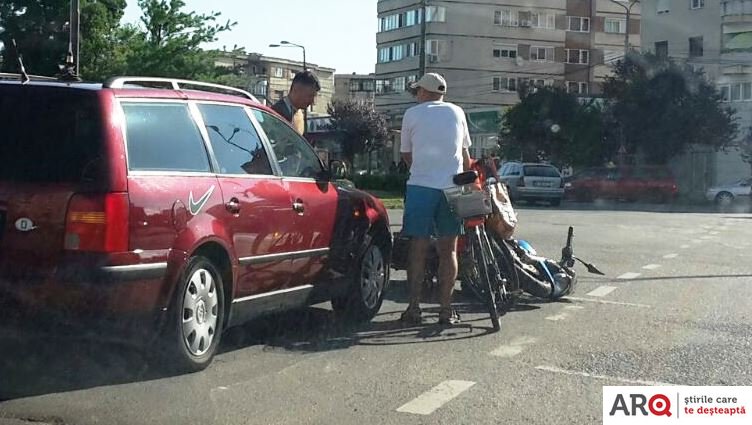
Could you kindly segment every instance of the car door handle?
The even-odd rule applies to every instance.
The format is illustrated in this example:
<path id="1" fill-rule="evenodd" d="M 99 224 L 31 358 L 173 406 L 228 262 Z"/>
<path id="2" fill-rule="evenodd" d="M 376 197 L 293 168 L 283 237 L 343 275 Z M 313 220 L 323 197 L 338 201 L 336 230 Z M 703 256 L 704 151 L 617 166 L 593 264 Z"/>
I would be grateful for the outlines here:
<path id="1" fill-rule="evenodd" d="M 232 198 L 225 204 L 227 211 L 233 214 L 238 214 L 240 211 L 240 204 L 238 199 L 236 198 Z"/>
<path id="2" fill-rule="evenodd" d="M 305 206 L 302 200 L 298 199 L 293 202 L 292 207 L 295 212 L 299 215 L 303 215 L 305 211 Z"/>

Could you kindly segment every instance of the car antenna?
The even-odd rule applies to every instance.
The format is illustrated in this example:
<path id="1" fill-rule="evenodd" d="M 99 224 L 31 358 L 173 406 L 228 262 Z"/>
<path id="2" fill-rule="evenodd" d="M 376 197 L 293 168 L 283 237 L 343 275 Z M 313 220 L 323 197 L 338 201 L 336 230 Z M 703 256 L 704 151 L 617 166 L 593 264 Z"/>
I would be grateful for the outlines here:
<path id="1" fill-rule="evenodd" d="M 78 82 L 82 81 L 80 77 L 76 74 L 76 64 L 74 60 L 72 49 L 72 45 L 70 42 L 68 52 L 66 56 L 66 61 L 64 65 L 58 65 L 60 73 L 58 78 L 62 81 L 71 82 Z"/>
<path id="2" fill-rule="evenodd" d="M 26 72 L 22 59 L 22 56 L 19 51 L 17 45 L 16 41 L 13 37 L 11 40 L 11 44 L 13 48 L 18 64 L 21 77 L 21 83 L 24 84 L 28 83 L 30 80 L 30 78 Z"/>

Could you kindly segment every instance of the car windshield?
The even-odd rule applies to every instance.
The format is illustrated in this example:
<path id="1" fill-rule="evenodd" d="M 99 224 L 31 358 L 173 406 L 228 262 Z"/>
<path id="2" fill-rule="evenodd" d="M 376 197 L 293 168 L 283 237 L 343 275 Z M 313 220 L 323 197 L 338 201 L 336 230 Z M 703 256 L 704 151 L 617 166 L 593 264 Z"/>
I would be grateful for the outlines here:
<path id="1" fill-rule="evenodd" d="M 752 0 L 0 0 L 0 425 L 340 424 L 689 425 L 752 424 Z"/>

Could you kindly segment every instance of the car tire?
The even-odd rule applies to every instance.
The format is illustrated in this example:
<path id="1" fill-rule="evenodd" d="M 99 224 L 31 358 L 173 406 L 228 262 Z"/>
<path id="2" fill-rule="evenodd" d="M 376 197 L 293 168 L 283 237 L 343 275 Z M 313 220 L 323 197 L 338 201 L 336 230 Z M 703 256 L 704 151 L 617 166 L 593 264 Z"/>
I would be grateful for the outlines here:
<path id="1" fill-rule="evenodd" d="M 222 275 L 209 259 L 202 256 L 194 256 L 188 262 L 178 281 L 172 308 L 168 311 L 167 336 L 164 341 L 166 345 L 162 360 L 168 369 L 178 372 L 195 372 L 205 369 L 211 362 L 221 341 L 225 313 Z"/>
<path id="2" fill-rule="evenodd" d="M 349 287 L 345 295 L 332 299 L 332 307 L 336 314 L 345 321 L 354 323 L 367 322 L 373 319 L 380 309 L 383 302 L 385 290 L 389 279 L 389 268 L 385 257 L 381 248 L 375 244 L 371 244 L 366 250 L 360 259 L 353 277 L 349 283 Z"/>
<path id="3" fill-rule="evenodd" d="M 715 200 L 716 205 L 721 209 L 725 209 L 730 207 L 734 201 L 734 197 L 732 193 L 726 192 L 721 192 L 716 195 Z"/>

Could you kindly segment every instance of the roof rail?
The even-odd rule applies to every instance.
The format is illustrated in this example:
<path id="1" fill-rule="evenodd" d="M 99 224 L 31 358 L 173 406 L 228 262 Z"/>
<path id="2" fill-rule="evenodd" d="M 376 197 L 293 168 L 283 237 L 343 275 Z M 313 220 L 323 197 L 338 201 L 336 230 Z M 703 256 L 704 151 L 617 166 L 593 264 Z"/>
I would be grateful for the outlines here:
<path id="1" fill-rule="evenodd" d="M 18 73 L 0 73 L 0 80 L 21 80 L 22 76 Z M 60 81 L 57 77 L 53 77 L 34 75 L 28 75 L 31 80 L 54 81 Z"/>
<path id="2" fill-rule="evenodd" d="M 109 79 L 103 84 L 103 88 L 107 88 L 120 89 L 129 84 L 148 83 L 162 83 L 174 90 L 190 89 L 190 85 L 201 88 L 209 88 L 224 91 L 237 96 L 241 96 L 256 102 L 259 102 L 257 98 L 248 92 L 244 90 L 228 86 L 204 82 L 178 79 L 153 77 L 127 77 L 122 76 L 118 77 L 113 77 Z"/>

